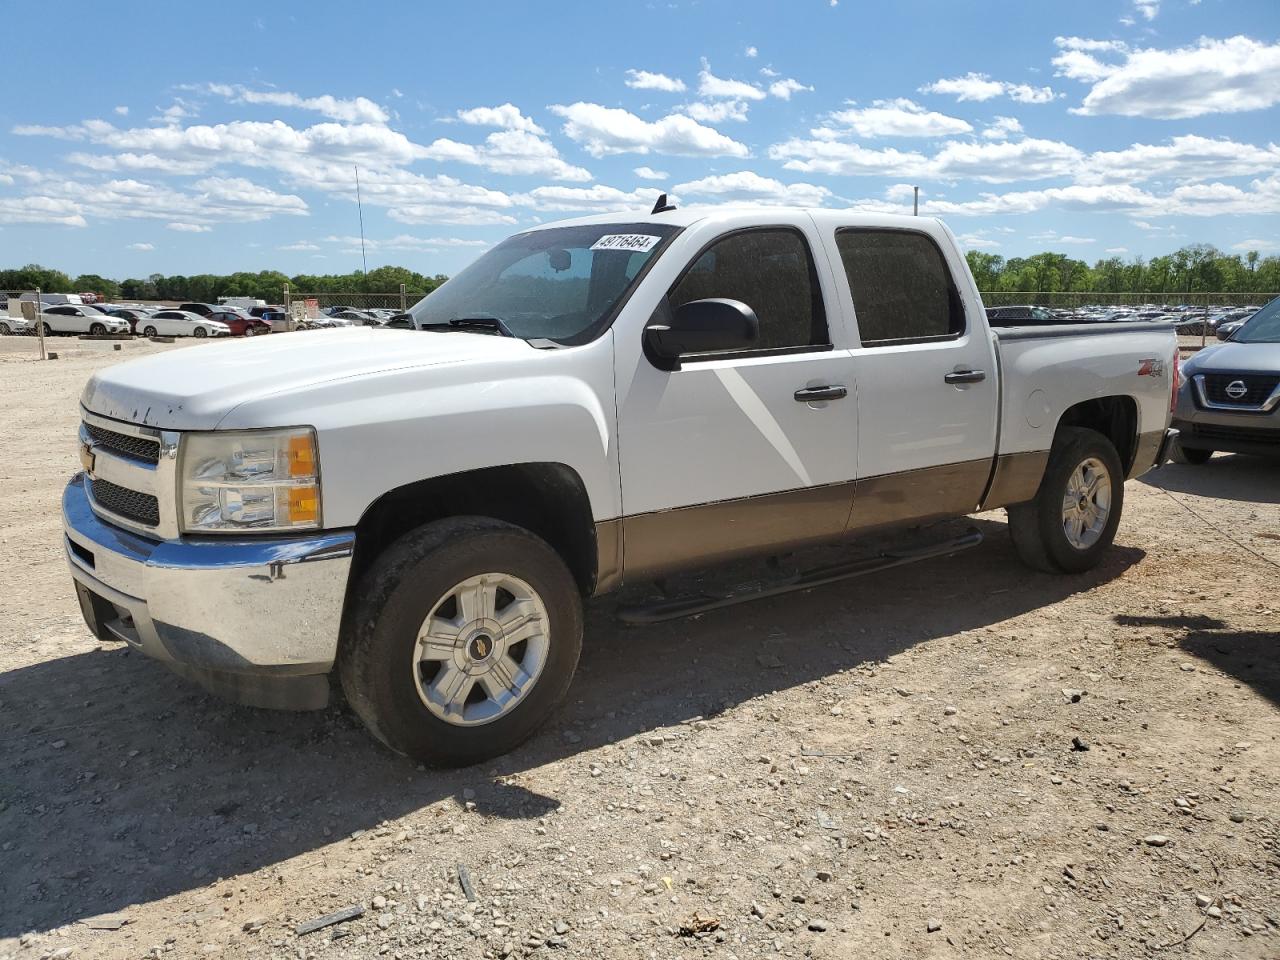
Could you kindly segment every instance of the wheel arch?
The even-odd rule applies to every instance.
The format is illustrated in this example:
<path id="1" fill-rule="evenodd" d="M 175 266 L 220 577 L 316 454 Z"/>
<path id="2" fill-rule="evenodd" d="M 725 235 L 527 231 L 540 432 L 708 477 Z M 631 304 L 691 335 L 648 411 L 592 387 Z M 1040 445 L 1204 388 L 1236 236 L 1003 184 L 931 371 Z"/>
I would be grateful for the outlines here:
<path id="1" fill-rule="evenodd" d="M 385 492 L 367 507 L 356 525 L 356 543 L 349 583 L 349 592 L 379 555 L 405 533 L 431 522 L 453 516 L 484 516 L 510 523 L 537 534 L 562 556 L 584 596 L 590 596 L 596 588 L 599 570 L 596 529 L 585 484 L 575 469 L 560 462 L 533 462 L 477 469 L 415 481 Z"/>
<path id="2" fill-rule="evenodd" d="M 1064 410 L 1055 429 L 1055 445 L 1063 427 L 1079 427 L 1094 430 L 1110 440 L 1119 455 L 1126 477 L 1131 471 L 1137 454 L 1138 444 L 1138 405 L 1133 397 L 1126 395 L 1114 395 L 1094 398 L 1078 403 Z"/>

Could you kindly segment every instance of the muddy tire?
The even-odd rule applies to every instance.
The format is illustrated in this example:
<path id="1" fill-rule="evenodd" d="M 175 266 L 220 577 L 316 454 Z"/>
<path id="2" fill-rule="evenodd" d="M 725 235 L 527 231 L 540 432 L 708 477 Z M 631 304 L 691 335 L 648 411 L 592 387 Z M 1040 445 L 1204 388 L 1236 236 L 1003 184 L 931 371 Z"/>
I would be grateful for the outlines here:
<path id="1" fill-rule="evenodd" d="M 353 592 L 354 604 L 346 619 L 337 665 L 344 695 L 371 733 L 394 751 L 431 765 L 462 767 L 511 751 L 540 727 L 567 694 L 581 651 L 583 623 L 582 602 L 575 580 L 560 556 L 543 540 L 523 528 L 484 517 L 458 517 L 430 523 L 405 535 L 375 560 Z"/>
<path id="2" fill-rule="evenodd" d="M 1095 567 L 1112 544 L 1122 511 L 1124 474 L 1120 458 L 1109 438 L 1093 430 L 1066 426 L 1058 431 L 1037 496 L 1031 501 L 1008 508 L 1009 530 L 1019 559 L 1034 569 L 1054 573 L 1082 573 Z"/>

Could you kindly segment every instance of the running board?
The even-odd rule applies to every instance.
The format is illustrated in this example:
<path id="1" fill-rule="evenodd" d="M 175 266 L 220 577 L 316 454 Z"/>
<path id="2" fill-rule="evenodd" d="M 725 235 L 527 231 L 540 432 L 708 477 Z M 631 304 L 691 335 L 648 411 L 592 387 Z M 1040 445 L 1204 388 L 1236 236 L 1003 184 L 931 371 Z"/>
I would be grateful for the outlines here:
<path id="1" fill-rule="evenodd" d="M 700 614 L 723 608 L 834 583 L 929 559 L 948 555 L 978 546 L 983 540 L 983 533 L 972 527 L 968 532 L 956 538 L 934 544 L 885 552 L 875 557 L 814 568 L 769 586 L 728 597 L 688 596 L 620 607 L 617 612 L 618 619 L 630 624 L 651 624 Z"/>

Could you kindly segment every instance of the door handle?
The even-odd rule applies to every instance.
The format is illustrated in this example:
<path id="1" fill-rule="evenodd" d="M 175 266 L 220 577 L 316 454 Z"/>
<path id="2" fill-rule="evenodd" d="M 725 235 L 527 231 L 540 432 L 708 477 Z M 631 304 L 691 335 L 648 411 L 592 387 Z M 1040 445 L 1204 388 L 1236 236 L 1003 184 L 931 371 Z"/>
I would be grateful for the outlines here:
<path id="1" fill-rule="evenodd" d="M 799 389 L 794 394 L 794 399 L 799 402 L 812 402 L 841 399 L 847 396 L 847 388 L 841 385 L 826 385 Z"/>
<path id="2" fill-rule="evenodd" d="M 967 370 L 948 373 L 944 376 L 944 381 L 948 384 L 964 384 L 981 382 L 985 380 L 986 376 L 985 372 L 981 370 Z"/>

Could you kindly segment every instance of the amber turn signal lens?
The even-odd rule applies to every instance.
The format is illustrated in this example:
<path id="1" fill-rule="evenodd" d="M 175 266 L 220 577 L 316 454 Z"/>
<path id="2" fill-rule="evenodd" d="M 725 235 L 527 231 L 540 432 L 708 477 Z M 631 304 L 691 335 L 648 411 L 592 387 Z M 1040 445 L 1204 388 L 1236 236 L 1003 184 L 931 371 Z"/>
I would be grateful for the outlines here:
<path id="1" fill-rule="evenodd" d="M 315 475 L 316 460 L 313 440 L 310 434 L 296 435 L 290 438 L 288 444 L 288 451 L 289 473 L 291 477 L 311 477 Z"/>

